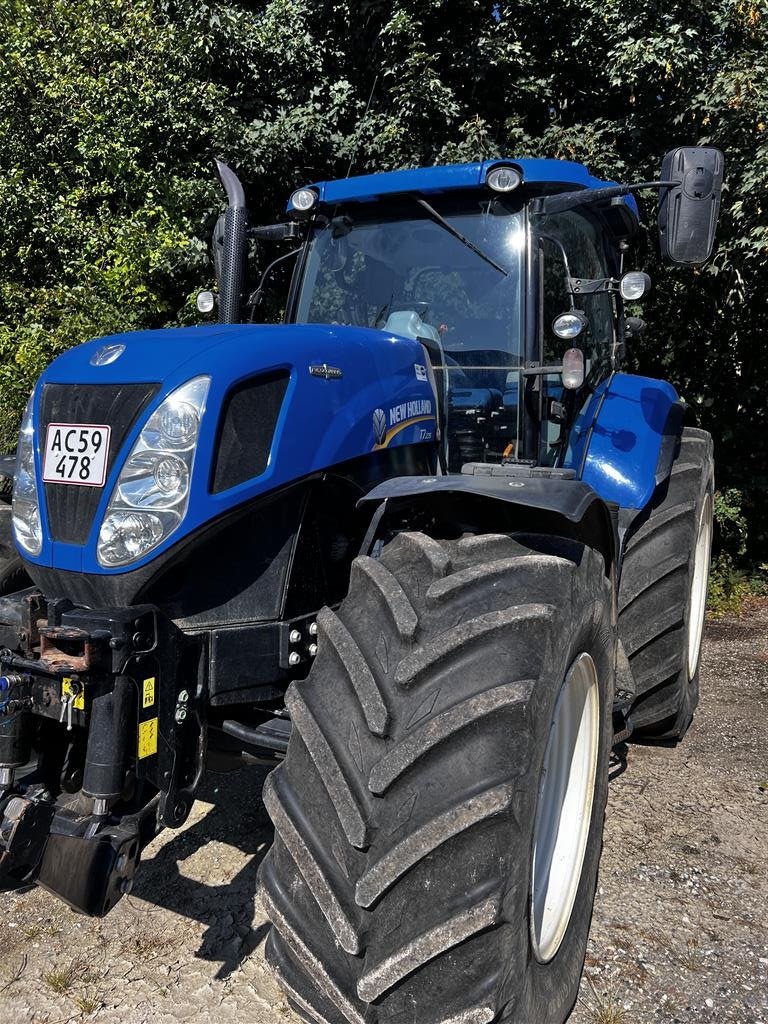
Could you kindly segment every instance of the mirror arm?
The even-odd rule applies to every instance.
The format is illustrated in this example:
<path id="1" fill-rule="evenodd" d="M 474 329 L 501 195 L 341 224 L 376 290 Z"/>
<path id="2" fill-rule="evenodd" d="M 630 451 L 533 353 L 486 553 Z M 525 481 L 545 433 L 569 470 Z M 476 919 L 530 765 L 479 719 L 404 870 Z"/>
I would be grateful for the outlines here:
<path id="1" fill-rule="evenodd" d="M 619 281 L 613 277 L 594 279 L 570 278 L 569 276 L 568 281 L 570 294 L 576 296 L 580 295 L 613 292 L 617 291 L 619 286 Z"/>
<path id="2" fill-rule="evenodd" d="M 543 239 L 548 241 L 559 249 L 563 262 L 566 274 L 567 285 L 566 290 L 568 292 L 571 310 L 575 309 L 574 292 L 571 287 L 571 282 L 574 280 L 571 275 L 570 266 L 567 252 L 564 245 L 557 237 L 544 233 L 539 233 L 538 238 Z"/>
<path id="3" fill-rule="evenodd" d="M 673 181 L 660 180 L 643 182 L 625 185 L 608 186 L 594 189 L 583 189 L 540 198 L 533 201 L 530 211 L 535 215 L 549 215 L 574 209 L 581 206 L 624 196 L 640 190 L 668 188 L 674 187 L 680 183 Z"/>
<path id="4" fill-rule="evenodd" d="M 301 225 L 296 222 L 283 223 L 270 225 L 254 226 L 250 227 L 247 232 L 247 237 L 261 240 L 272 240 L 276 241 L 297 240 L 302 237 Z"/>

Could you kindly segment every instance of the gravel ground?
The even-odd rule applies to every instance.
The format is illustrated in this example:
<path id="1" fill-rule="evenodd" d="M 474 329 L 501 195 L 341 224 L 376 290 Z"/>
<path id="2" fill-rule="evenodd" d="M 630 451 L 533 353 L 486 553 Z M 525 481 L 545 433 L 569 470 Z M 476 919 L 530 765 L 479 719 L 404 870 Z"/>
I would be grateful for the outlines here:
<path id="1" fill-rule="evenodd" d="M 602 866 L 582 992 L 569 1024 L 644 1024 L 650 1022 L 768 1024 L 768 714 L 768 602 L 754 603 L 742 619 L 709 623 L 702 658 L 702 702 L 693 727 L 678 748 L 619 747 L 613 768 Z M 0 930 L 0 1019 L 5 1024 L 62 1024 L 92 1019 L 107 1024 L 171 1024 L 178 1021 L 212 1024 L 241 1021 L 251 1024 L 298 1024 L 262 961 L 267 922 L 254 890 L 257 867 L 270 842 L 271 830 L 259 798 L 264 773 L 252 768 L 232 776 L 211 778 L 183 831 L 161 835 L 148 849 L 133 893 L 103 922 L 75 915 L 43 890 L 7 895 Z"/>
<path id="2" fill-rule="evenodd" d="M 742 619 L 708 623 L 702 658 L 700 709 L 684 741 L 674 748 L 633 746 L 619 748 L 610 792 L 600 877 L 581 996 L 568 1024 L 630 1024 L 652 1022 L 763 1024 L 768 1021 L 768 726 L 768 602 L 754 602 Z"/>

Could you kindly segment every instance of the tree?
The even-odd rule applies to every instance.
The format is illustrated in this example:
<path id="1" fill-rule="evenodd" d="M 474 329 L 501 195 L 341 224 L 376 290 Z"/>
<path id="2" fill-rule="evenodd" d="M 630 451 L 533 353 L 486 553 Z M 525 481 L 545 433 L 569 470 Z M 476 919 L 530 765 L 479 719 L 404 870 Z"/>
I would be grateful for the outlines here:
<path id="1" fill-rule="evenodd" d="M 718 250 L 700 272 L 660 269 L 652 236 L 641 257 L 657 286 L 644 311 L 651 327 L 631 357 L 642 372 L 670 377 L 716 439 L 720 483 L 747 490 L 754 550 L 768 547 L 768 535 L 757 519 L 757 495 L 767 487 L 768 423 L 762 394 L 768 359 L 754 308 L 768 291 L 768 4 L 763 0 L 666 0 L 565 0 L 557 5 L 481 0 L 347 0 L 211 3 L 171 0 L 0 0 L 0 210 L 0 383 L 3 393 L 0 444 L 10 447 L 25 395 L 43 364 L 64 347 L 100 334 L 190 320 L 190 295 L 211 278 L 207 239 L 222 197 L 211 172 L 214 155 L 232 162 L 247 183 L 255 218 L 272 220 L 295 185 L 332 176 L 492 155 L 545 155 L 581 160 L 599 175 L 628 180 L 656 175 L 665 149 L 683 143 L 714 143 L 726 152 L 727 182 Z"/>

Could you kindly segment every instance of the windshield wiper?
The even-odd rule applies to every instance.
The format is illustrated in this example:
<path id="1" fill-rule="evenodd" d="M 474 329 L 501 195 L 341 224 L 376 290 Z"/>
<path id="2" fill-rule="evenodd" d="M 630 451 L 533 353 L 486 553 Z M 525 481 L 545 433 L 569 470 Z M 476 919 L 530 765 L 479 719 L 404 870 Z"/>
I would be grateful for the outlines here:
<path id="1" fill-rule="evenodd" d="M 496 270 L 505 276 L 509 276 L 509 272 L 503 268 L 446 220 L 446 219 L 425 200 L 420 198 L 416 198 L 416 202 L 425 209 L 432 218 L 458 240 Z"/>

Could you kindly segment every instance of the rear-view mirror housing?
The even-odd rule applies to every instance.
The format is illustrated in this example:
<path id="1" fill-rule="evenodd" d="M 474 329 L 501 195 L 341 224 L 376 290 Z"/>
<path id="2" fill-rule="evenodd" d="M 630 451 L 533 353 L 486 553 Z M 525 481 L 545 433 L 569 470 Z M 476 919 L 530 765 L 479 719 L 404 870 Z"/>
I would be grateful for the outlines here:
<path id="1" fill-rule="evenodd" d="M 724 159 L 721 151 L 713 147 L 681 147 L 667 153 L 662 163 L 661 180 L 675 184 L 661 189 L 658 214 L 659 235 L 662 258 L 668 263 L 681 265 L 702 264 L 709 258 L 713 249 L 718 218 L 724 170 Z"/>

